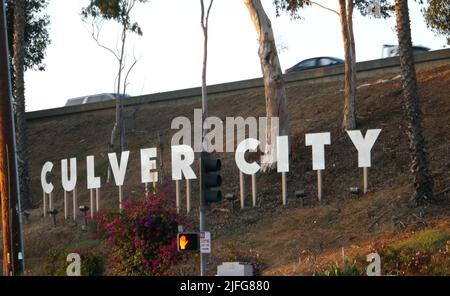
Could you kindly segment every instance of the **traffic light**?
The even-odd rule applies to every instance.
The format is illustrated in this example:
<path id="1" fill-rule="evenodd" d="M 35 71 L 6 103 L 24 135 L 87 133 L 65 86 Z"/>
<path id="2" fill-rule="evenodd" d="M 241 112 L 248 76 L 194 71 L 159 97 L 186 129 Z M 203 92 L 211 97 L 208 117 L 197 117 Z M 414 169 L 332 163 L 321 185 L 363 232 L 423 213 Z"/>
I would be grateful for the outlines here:
<path id="1" fill-rule="evenodd" d="M 222 182 L 222 179 L 218 172 L 220 171 L 221 167 L 221 161 L 213 157 L 206 152 L 201 152 L 201 195 L 203 199 L 204 204 L 210 204 L 208 203 L 218 202 L 222 200 L 222 194 L 219 188 Z"/>
<path id="2" fill-rule="evenodd" d="M 185 232 L 187 233 L 178 233 L 177 238 L 177 242 L 178 250 L 179 252 L 194 251 L 198 251 L 199 249 L 200 244 L 199 237 L 199 233 L 189 232 Z"/>

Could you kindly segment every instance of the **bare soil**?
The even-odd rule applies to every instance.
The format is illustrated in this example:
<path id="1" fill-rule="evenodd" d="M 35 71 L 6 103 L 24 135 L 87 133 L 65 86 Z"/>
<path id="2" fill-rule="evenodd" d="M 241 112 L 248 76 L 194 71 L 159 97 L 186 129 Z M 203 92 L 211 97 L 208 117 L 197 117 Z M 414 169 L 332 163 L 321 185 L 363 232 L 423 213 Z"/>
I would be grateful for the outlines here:
<path id="1" fill-rule="evenodd" d="M 213 253 L 208 258 L 209 273 L 214 274 L 217 264 L 227 259 L 230 249 L 257 253 L 267 266 L 263 273 L 273 275 L 311 274 L 315 269 L 341 259 L 343 247 L 345 256 L 350 257 L 369 253 L 374 244 L 407 236 L 420 229 L 437 227 L 450 229 L 450 205 L 448 193 L 440 196 L 442 202 L 427 207 L 413 208 L 409 202 L 412 192 L 408 144 L 400 79 L 392 79 L 398 74 L 390 74 L 359 81 L 358 85 L 371 84 L 358 89 L 357 110 L 358 129 L 382 128 L 381 133 L 372 151 L 372 166 L 369 170 L 369 194 L 350 194 L 350 187 L 362 187 L 362 170 L 357 167 L 357 152 L 346 133 L 341 130 L 343 102 L 342 82 L 338 82 L 293 86 L 287 88 L 291 133 L 297 144 L 288 175 L 288 204 L 282 207 L 281 196 L 281 174 L 257 174 L 258 203 L 256 208 L 251 208 L 250 177 L 247 181 L 246 208 L 240 211 L 239 202 L 232 204 L 226 201 L 213 205 L 207 216 L 207 227 L 213 233 Z M 63 193 L 60 180 L 60 159 L 78 157 L 78 188 L 79 204 L 88 204 L 89 193 L 86 187 L 85 159 L 86 155 L 95 155 L 96 168 L 105 183 L 107 160 L 107 145 L 114 120 L 114 109 L 93 112 L 31 121 L 29 128 L 31 187 L 34 208 L 25 227 L 25 242 L 28 274 L 44 274 L 45 255 L 52 249 L 63 249 L 77 242 L 91 238 L 91 234 L 81 231 L 82 218 L 78 219 L 78 225 L 63 219 Z M 418 85 L 426 138 L 431 158 L 436 193 L 450 186 L 450 64 L 418 70 Z M 140 181 L 139 148 L 158 147 L 157 135 L 159 131 L 164 147 L 165 175 L 170 177 L 170 140 L 175 131 L 170 129 L 171 120 L 177 116 L 185 116 L 193 120 L 193 108 L 200 108 L 199 100 L 195 102 L 181 102 L 174 107 L 168 107 L 145 104 L 125 109 L 127 136 L 126 148 L 131 152 L 124 188 L 125 196 L 135 199 L 143 196 L 144 188 Z M 213 99 L 209 103 L 209 115 L 224 119 L 228 116 L 265 116 L 264 94 L 262 90 L 253 90 Z M 304 134 L 315 132 L 331 132 L 332 145 L 326 147 L 326 169 L 323 173 L 324 199 L 319 203 L 317 199 L 316 174 L 311 167 L 311 149 L 304 146 Z M 57 218 L 57 226 L 53 228 L 51 219 L 42 217 L 42 191 L 40 183 L 40 171 L 44 161 L 53 161 L 55 166 L 52 178 L 55 186 L 55 203 L 60 213 Z M 239 176 L 232 153 L 221 153 L 223 182 L 222 191 L 239 197 Z M 101 210 L 118 209 L 118 190 L 113 184 L 103 184 L 101 191 Z M 189 215 L 197 219 L 197 183 L 193 183 L 194 208 Z M 307 194 L 303 208 L 293 192 L 304 189 Z M 381 79 L 390 80 L 383 83 L 375 83 Z M 168 186 L 175 187 L 172 181 Z"/>

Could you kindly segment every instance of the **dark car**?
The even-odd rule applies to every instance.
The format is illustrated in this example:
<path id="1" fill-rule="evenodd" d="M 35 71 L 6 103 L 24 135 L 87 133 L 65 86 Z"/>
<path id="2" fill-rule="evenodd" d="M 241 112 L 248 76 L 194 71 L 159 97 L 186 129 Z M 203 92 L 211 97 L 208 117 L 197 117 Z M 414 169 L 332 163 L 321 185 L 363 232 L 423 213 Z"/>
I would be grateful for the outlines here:
<path id="1" fill-rule="evenodd" d="M 382 56 L 383 58 L 390 57 L 398 56 L 399 54 L 399 47 L 396 45 L 390 45 L 384 44 L 382 48 Z M 430 48 L 423 46 L 412 46 L 413 53 L 414 55 L 424 53 L 430 51 Z"/>
<path id="2" fill-rule="evenodd" d="M 317 57 L 308 59 L 302 61 L 290 68 L 285 71 L 286 75 L 288 73 L 299 71 L 316 68 L 331 66 L 333 65 L 344 64 L 344 61 L 338 58 L 330 57 Z"/>
<path id="3" fill-rule="evenodd" d="M 67 100 L 65 106 L 71 106 L 87 104 L 94 103 L 103 102 L 107 101 L 114 100 L 119 97 L 120 98 L 125 98 L 130 96 L 127 94 L 106 93 L 105 93 L 101 94 L 99 94 L 80 97 Z"/>

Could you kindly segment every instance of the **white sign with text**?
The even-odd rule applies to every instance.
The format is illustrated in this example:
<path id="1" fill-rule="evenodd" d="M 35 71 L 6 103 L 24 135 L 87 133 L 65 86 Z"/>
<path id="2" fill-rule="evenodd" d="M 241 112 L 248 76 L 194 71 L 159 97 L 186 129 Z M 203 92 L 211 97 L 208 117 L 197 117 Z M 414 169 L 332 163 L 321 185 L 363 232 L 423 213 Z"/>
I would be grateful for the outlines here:
<path id="1" fill-rule="evenodd" d="M 209 232 L 200 232 L 200 252 L 203 253 L 211 253 L 211 233 Z"/>

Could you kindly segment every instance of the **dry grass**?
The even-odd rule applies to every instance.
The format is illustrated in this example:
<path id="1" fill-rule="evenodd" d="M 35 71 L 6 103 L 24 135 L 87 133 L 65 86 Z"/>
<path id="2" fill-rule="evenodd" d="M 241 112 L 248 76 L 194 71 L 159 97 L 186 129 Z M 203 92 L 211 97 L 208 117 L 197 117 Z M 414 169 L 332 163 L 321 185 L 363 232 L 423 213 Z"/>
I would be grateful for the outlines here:
<path id="1" fill-rule="evenodd" d="M 207 226 L 213 233 L 213 254 L 209 259 L 210 273 L 215 272 L 215 266 L 226 257 L 226 245 L 232 241 L 242 251 L 256 250 L 268 267 L 264 274 L 309 274 L 340 259 L 342 246 L 348 258 L 368 254 L 375 244 L 408 235 L 419 229 L 432 229 L 438 224 L 448 226 L 450 221 L 448 201 L 435 206 L 414 209 L 407 206 L 411 192 L 408 149 L 402 105 L 400 80 L 359 88 L 357 109 L 359 129 L 382 128 L 382 132 L 373 150 L 372 167 L 369 172 L 370 192 L 362 197 L 349 194 L 349 187 L 361 185 L 362 173 L 357 167 L 357 153 L 347 135 L 341 131 L 342 85 L 336 82 L 317 85 L 292 86 L 287 89 L 292 134 L 300 140 L 298 158 L 291 162 L 291 170 L 288 176 L 288 206 L 281 207 L 280 184 L 281 178 L 279 174 L 258 175 L 258 208 L 235 212 L 213 211 L 209 212 Z M 41 218 L 40 168 L 48 160 L 56 162 L 54 176 L 56 206 L 62 210 L 62 192 L 58 167 L 61 158 L 77 157 L 79 169 L 79 204 L 86 203 L 89 196 L 85 182 L 85 155 L 95 155 L 97 165 L 102 166 L 106 159 L 106 148 L 114 118 L 114 109 L 95 112 L 31 121 L 28 140 L 31 145 L 31 187 L 35 208 L 26 227 L 26 243 L 30 274 L 42 274 L 40 266 L 47 251 L 52 248 L 64 248 L 78 241 L 90 238 L 72 223 L 63 221 L 60 214 L 57 228 L 50 227 L 50 220 Z M 450 91 L 450 65 L 419 70 L 418 80 L 426 136 L 432 158 L 432 168 L 438 192 L 450 184 Z M 124 188 L 126 197 L 139 198 L 143 193 L 143 187 L 140 183 L 139 148 L 157 147 L 157 132 L 161 131 L 166 163 L 170 163 L 169 147 L 172 134 L 170 127 L 171 118 L 184 115 L 193 120 L 193 108 L 200 108 L 198 103 L 184 102 L 172 108 L 152 105 L 144 105 L 124 109 L 127 120 L 127 149 L 132 151 Z M 209 107 L 210 116 L 265 116 L 264 96 L 262 91 L 249 91 L 241 94 L 211 100 Z M 303 143 L 304 133 L 330 131 L 333 144 L 326 149 L 327 168 L 324 172 L 325 199 L 320 205 L 316 199 L 316 175 L 311 169 L 311 151 Z M 223 166 L 223 191 L 238 194 L 238 172 L 231 154 L 221 154 Z M 118 207 L 117 189 L 111 184 L 103 184 L 102 189 L 101 209 L 109 209 Z M 301 208 L 294 196 L 294 190 L 305 189 L 308 194 L 305 207 Z M 391 78 L 397 75 L 388 75 L 361 81 L 361 84 Z M 229 209 L 225 201 L 213 207 Z M 193 184 L 193 197 L 197 196 L 197 184 Z M 191 214 L 194 219 L 198 213 L 195 209 Z M 245 204 L 250 207 L 250 194 Z M 167 176 L 171 167 L 165 166 Z"/>

